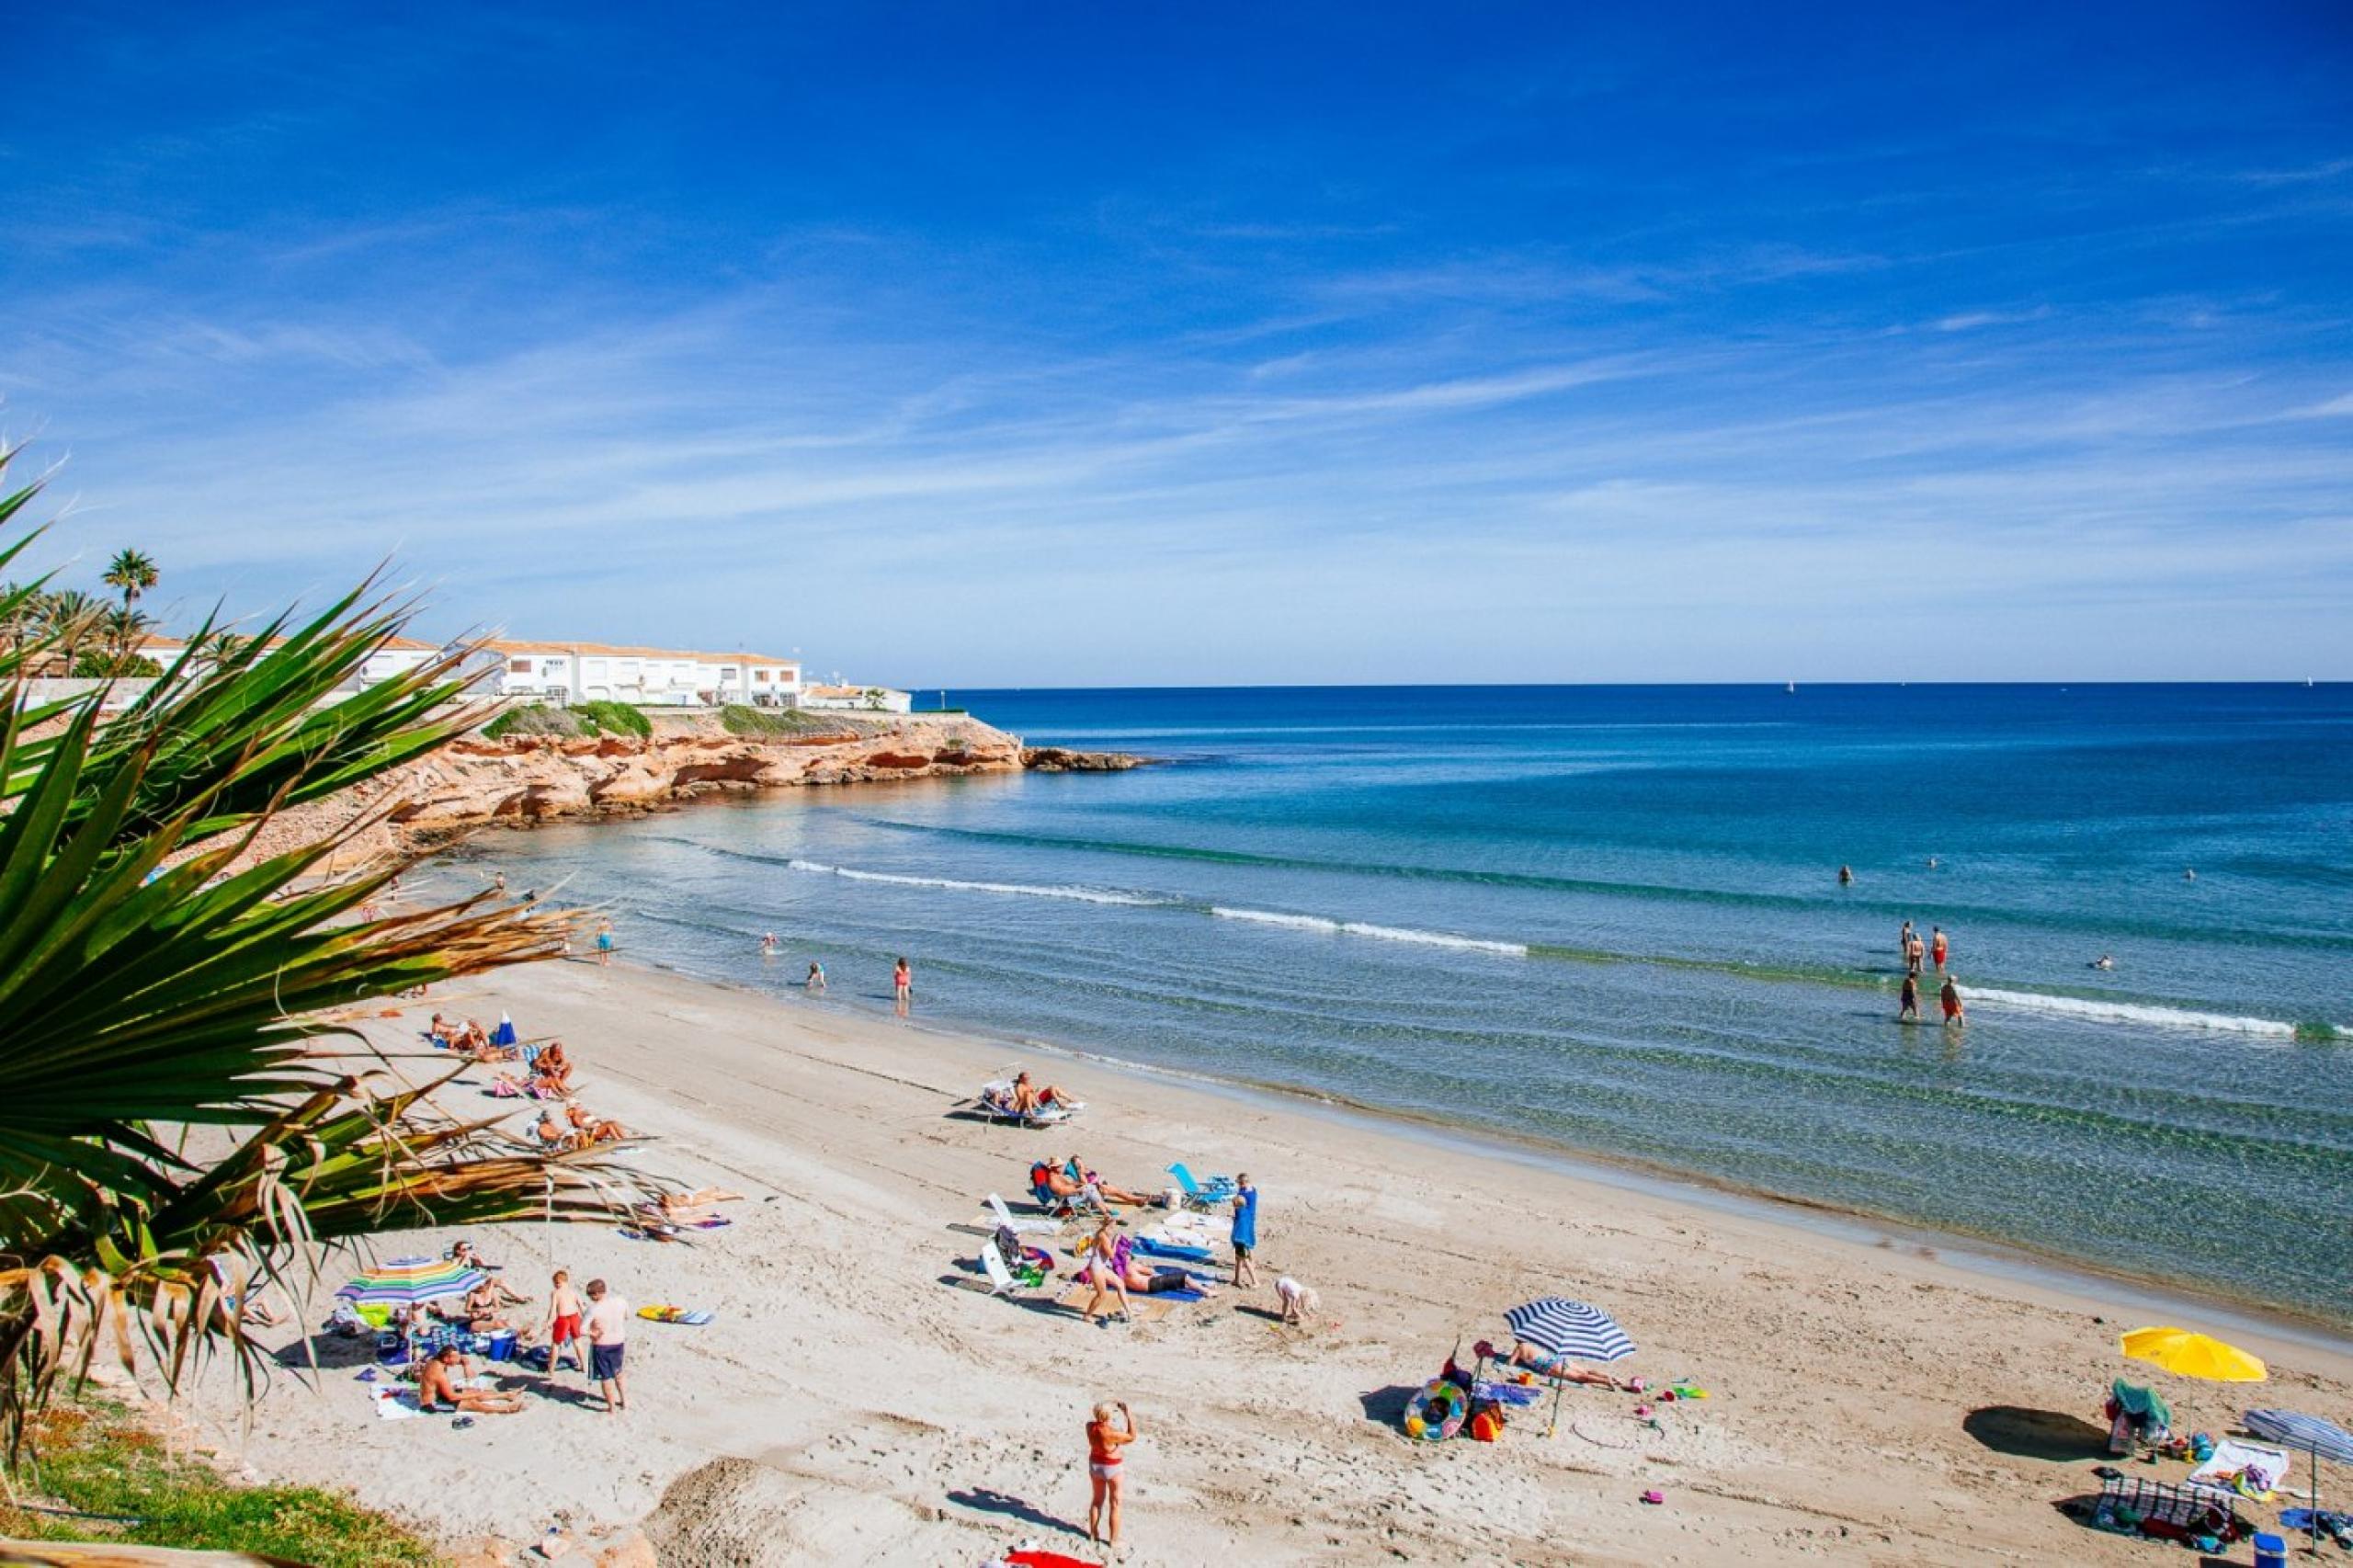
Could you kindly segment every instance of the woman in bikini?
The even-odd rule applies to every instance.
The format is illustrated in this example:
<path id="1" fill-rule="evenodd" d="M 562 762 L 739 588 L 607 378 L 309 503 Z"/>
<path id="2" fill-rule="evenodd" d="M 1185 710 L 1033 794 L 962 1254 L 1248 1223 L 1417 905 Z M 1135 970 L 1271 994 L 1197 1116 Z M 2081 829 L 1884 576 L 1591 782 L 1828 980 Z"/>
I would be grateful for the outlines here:
<path id="1" fill-rule="evenodd" d="M 1121 1521 L 1123 1448 L 1140 1437 L 1140 1426 L 1124 1402 L 1097 1404 L 1086 1429 L 1088 1446 L 1091 1496 L 1088 1516 L 1089 1541 L 1118 1549 Z M 1115 1408 L 1120 1419 L 1116 1425 L 1112 1418 Z"/>
<path id="2" fill-rule="evenodd" d="M 1097 1314 L 1107 1295 L 1117 1295 L 1127 1321 L 1133 1323 L 1133 1311 L 1125 1279 L 1115 1264 L 1115 1221 L 1107 1213 L 1084 1246 L 1086 1255 L 1081 1278 L 1093 1289 L 1082 1315 L 1091 1324 L 1097 1321 Z"/>
<path id="3" fill-rule="evenodd" d="M 1524 1342 L 1517 1342 L 1506 1365 L 1519 1367 L 1559 1382 L 1596 1386 L 1624 1392 L 1633 1392 L 1632 1386 L 1597 1369 L 1579 1365 L 1556 1353 L 1546 1351 Z M 1491 1347 L 1473 1346 L 1490 1354 Z"/>

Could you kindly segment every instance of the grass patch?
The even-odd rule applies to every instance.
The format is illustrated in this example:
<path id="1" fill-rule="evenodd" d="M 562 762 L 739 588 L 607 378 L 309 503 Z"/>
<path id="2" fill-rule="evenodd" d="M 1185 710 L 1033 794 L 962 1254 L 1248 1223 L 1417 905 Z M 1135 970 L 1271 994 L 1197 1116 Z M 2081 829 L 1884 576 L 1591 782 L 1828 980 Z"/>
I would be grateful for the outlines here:
<path id="1" fill-rule="evenodd" d="M 634 706 L 609 700 L 597 700 L 576 704 L 570 711 L 582 721 L 590 734 L 605 732 L 647 738 L 651 736 L 652 725 L 645 714 Z"/>
<path id="2" fill-rule="evenodd" d="M 542 736 L 576 737 L 584 733 L 578 722 L 567 710 L 542 705 L 531 705 L 507 709 L 484 727 L 483 733 L 487 738 L 495 740 L 512 736 Z"/>
<path id="3" fill-rule="evenodd" d="M 731 733 L 742 735 L 792 735 L 819 731 L 838 730 L 843 726 L 830 719 L 794 710 L 766 710 L 740 704 L 730 704 L 722 709 L 720 718 L 722 728 Z"/>
<path id="4" fill-rule="evenodd" d="M 20 1508 L 0 1497 L 0 1535 L 38 1540 L 95 1541 L 268 1554 L 325 1568 L 436 1563 L 440 1558 L 429 1544 L 402 1526 L 335 1492 L 306 1486 L 234 1484 L 195 1458 L 172 1455 L 159 1437 L 119 1403 L 96 1396 L 53 1407 L 32 1423 L 38 1458 L 16 1481 L 18 1492 L 56 1506 L 142 1520 L 135 1525 L 72 1518 Z"/>

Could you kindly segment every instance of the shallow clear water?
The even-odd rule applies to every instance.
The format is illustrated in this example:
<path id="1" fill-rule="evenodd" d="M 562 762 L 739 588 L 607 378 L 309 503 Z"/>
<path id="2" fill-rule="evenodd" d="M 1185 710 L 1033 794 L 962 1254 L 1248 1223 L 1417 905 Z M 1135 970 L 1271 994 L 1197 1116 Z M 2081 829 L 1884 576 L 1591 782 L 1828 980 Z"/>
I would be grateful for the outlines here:
<path id="1" fill-rule="evenodd" d="M 891 957 L 910 955 L 924 1017 L 1150 1062 L 1342 1096 L 1984 1236 L 2335 1320 L 2353 1322 L 2353 687 L 2317 687 L 1316 689 L 949 693 L 949 700 L 1035 742 L 1147 752 L 1173 765 L 1123 775 L 994 778 L 739 798 L 638 823 L 561 827 L 480 842 L 518 888 L 565 881 L 565 898 L 608 904 L 635 956 L 785 993 L 822 957 L 839 1005 L 887 1006 Z M 1903 919 L 1948 931 L 1971 1019 L 1964 1034 L 1894 1022 Z M 763 961 L 755 941 L 772 928 L 787 949 Z"/>

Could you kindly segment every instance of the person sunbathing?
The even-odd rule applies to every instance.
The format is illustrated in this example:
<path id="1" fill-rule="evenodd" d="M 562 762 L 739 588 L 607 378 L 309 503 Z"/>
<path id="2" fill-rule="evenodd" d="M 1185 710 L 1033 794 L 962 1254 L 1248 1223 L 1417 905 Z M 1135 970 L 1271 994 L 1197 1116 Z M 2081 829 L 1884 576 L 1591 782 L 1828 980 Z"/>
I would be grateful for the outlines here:
<path id="1" fill-rule="evenodd" d="M 567 1108 L 567 1118 L 571 1127 L 585 1145 L 588 1145 L 622 1140 L 629 1136 L 627 1130 L 615 1119 L 595 1118 L 581 1106 L 574 1104 Z"/>
<path id="2" fill-rule="evenodd" d="M 534 1088 L 552 1093 L 559 1097 L 568 1096 L 571 1092 L 571 1081 L 573 1067 L 563 1047 L 562 1041 L 550 1042 L 539 1054 L 533 1064 L 535 1076 Z"/>
<path id="3" fill-rule="evenodd" d="M 438 1046 L 446 1049 L 453 1046 L 459 1031 L 445 1018 L 444 1015 L 437 1011 L 432 1016 L 431 1021 L 426 1032 L 426 1039 Z"/>
<path id="4" fill-rule="evenodd" d="M 461 1386 L 464 1370 L 461 1355 L 455 1346 L 448 1346 L 421 1367 L 418 1381 L 418 1407 L 428 1414 L 463 1413 L 501 1415 L 519 1413 L 523 1406 L 518 1395 Z"/>
<path id="5" fill-rule="evenodd" d="M 1150 1205 L 1155 1200 L 1153 1197 L 1116 1187 L 1106 1181 L 1096 1172 L 1084 1168 L 1074 1155 L 1064 1167 L 1063 1174 L 1078 1184 L 1077 1190 L 1091 1188 L 1108 1202 L 1139 1207 Z"/>
<path id="6" fill-rule="evenodd" d="M 1050 1085 L 1040 1088 L 1033 1084 L 1029 1074 L 1025 1071 L 1018 1074 L 1014 1082 L 1011 1096 L 1011 1107 L 1018 1114 L 1031 1114 L 1049 1108 L 1067 1108 L 1073 1103 L 1067 1094 L 1057 1086 Z"/>
<path id="7" fill-rule="evenodd" d="M 707 1217 L 706 1211 L 713 1205 L 722 1201 L 741 1200 L 742 1195 L 706 1186 L 691 1193 L 665 1193 L 653 1200 L 638 1204 L 638 1208 L 650 1215 L 665 1219 L 694 1220 Z"/>
<path id="8" fill-rule="evenodd" d="M 488 1048 L 488 1034 L 477 1020 L 468 1018 L 450 1040 L 450 1048 L 472 1053 Z"/>
<path id="9" fill-rule="evenodd" d="M 1214 1294 L 1213 1287 L 1196 1278 L 1178 1267 L 1149 1263 L 1134 1250 L 1130 1238 L 1122 1235 L 1113 1244 L 1112 1260 L 1123 1282 L 1131 1292 L 1148 1294 L 1184 1290 L 1195 1290 L 1204 1296 Z"/>
<path id="10" fill-rule="evenodd" d="M 529 1299 L 517 1294 L 496 1280 L 486 1278 L 465 1296 L 460 1319 L 471 1331 L 480 1335 L 514 1327 L 501 1312 L 504 1306 L 527 1304 Z"/>
<path id="11" fill-rule="evenodd" d="M 552 1152 L 568 1152 L 581 1145 L 580 1136 L 559 1119 L 553 1106 L 543 1108 L 542 1116 L 534 1128 L 535 1136 L 540 1147 Z"/>
<path id="12" fill-rule="evenodd" d="M 1511 1356 L 1502 1358 L 1506 1366 L 1524 1369 L 1559 1382 L 1603 1387 L 1622 1392 L 1634 1392 L 1632 1386 L 1596 1369 L 1580 1366 L 1563 1355 L 1544 1350 L 1525 1342 L 1516 1342 Z M 1493 1347 L 1483 1340 L 1474 1348 L 1483 1355 L 1494 1357 Z"/>

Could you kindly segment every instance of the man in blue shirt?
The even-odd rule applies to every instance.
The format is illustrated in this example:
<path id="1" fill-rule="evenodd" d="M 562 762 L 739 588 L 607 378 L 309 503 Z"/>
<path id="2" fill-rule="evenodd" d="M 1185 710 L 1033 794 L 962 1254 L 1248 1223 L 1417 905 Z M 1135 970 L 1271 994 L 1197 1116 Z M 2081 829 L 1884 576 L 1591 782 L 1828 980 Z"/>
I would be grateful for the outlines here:
<path id="1" fill-rule="evenodd" d="M 1247 1172 L 1238 1177 L 1232 1221 L 1232 1243 L 1234 1254 L 1233 1284 L 1238 1288 L 1255 1287 L 1256 1278 L 1251 1255 L 1256 1244 L 1256 1230 L 1258 1195 Z"/>

